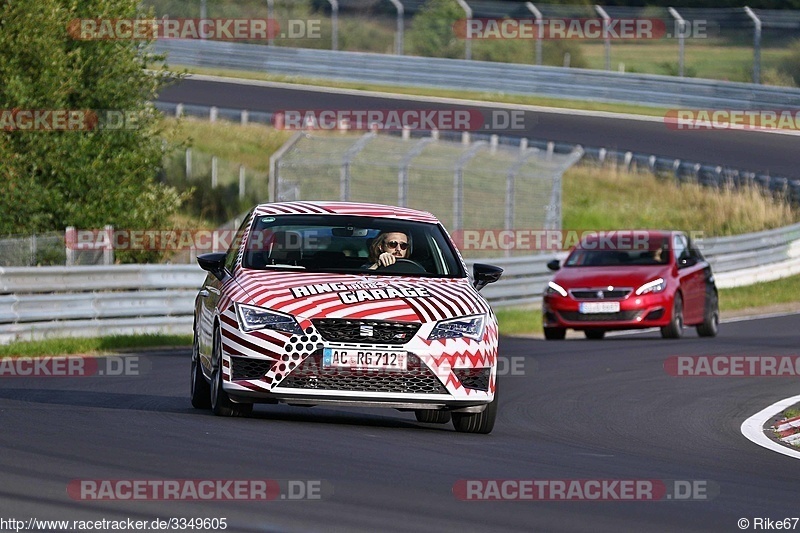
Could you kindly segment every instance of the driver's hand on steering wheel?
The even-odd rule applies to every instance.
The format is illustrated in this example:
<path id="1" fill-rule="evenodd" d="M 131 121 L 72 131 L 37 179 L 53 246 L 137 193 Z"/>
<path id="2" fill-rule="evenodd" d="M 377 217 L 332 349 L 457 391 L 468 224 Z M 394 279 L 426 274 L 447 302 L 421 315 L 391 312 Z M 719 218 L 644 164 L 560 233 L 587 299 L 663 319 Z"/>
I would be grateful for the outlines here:
<path id="1" fill-rule="evenodd" d="M 382 252 L 378 258 L 377 265 L 379 267 L 386 267 L 391 265 L 395 263 L 397 259 L 393 253 L 389 252 Z"/>

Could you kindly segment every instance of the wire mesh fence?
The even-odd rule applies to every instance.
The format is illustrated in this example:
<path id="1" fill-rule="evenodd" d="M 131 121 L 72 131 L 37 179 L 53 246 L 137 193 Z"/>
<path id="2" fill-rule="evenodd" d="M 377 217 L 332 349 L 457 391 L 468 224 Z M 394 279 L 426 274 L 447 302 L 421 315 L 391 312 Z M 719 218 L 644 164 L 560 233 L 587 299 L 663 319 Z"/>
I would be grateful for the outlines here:
<path id="1" fill-rule="evenodd" d="M 268 18 L 275 21 L 277 29 L 268 39 L 238 39 L 245 42 L 290 47 L 468 59 L 623 71 L 647 74 L 661 74 L 784 85 L 800 83 L 800 62 L 790 48 L 800 34 L 800 10 L 732 8 L 701 8 L 629 7 L 598 4 L 570 5 L 497 0 L 275 0 L 203 0 L 196 2 L 173 0 L 144 0 L 143 7 L 152 7 L 157 17 L 178 18 Z M 627 35 L 616 32 L 625 21 L 651 21 L 656 25 L 655 32 Z M 518 31 L 525 27 L 534 28 L 540 23 L 550 26 L 551 22 L 569 29 L 577 20 L 577 32 L 559 34 Z M 610 20 L 615 31 L 598 35 L 589 32 L 591 21 Z M 482 21 L 481 30 L 467 38 L 459 30 L 467 20 Z M 502 26 L 494 33 L 486 21 L 518 20 L 518 25 Z"/>
<path id="2" fill-rule="evenodd" d="M 582 152 L 579 148 L 564 152 L 520 145 L 501 144 L 496 136 L 445 135 L 421 136 L 366 133 L 361 135 L 319 132 L 307 132 L 296 136 L 273 164 L 274 174 L 270 178 L 274 188 L 272 197 L 277 201 L 312 200 L 334 200 L 379 203 L 405 206 L 430 212 L 437 216 L 459 241 L 472 232 L 493 232 L 497 234 L 506 230 L 523 229 L 544 231 L 561 229 L 561 179 L 564 172 L 581 158 Z M 461 247 L 465 257 L 483 257 L 523 255 L 531 251 L 479 247 Z"/>

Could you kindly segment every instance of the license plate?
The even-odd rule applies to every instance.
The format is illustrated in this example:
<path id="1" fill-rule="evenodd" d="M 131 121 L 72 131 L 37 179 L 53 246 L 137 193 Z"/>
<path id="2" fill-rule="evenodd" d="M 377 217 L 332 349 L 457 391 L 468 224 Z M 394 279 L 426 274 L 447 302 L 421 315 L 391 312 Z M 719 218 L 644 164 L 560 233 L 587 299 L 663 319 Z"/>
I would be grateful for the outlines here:
<path id="1" fill-rule="evenodd" d="M 620 308 L 620 302 L 581 302 L 579 308 L 580 313 L 588 314 L 595 313 L 610 313 L 619 312 Z"/>
<path id="2" fill-rule="evenodd" d="M 407 361 L 406 352 L 378 350 L 373 350 L 330 348 L 323 348 L 323 367 L 330 368 L 369 369 L 404 371 L 407 367 Z"/>

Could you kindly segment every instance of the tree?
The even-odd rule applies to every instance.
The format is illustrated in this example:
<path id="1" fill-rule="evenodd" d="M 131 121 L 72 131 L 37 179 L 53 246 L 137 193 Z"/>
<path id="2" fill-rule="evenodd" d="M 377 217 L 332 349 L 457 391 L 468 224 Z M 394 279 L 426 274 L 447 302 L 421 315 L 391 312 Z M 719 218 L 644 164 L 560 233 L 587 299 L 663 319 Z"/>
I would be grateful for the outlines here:
<path id="1" fill-rule="evenodd" d="M 465 41 L 456 37 L 453 27 L 454 23 L 461 19 L 465 19 L 465 13 L 455 0 L 429 0 L 424 6 L 421 11 L 414 16 L 408 36 L 411 54 L 415 55 L 432 57 L 463 58 L 465 53 Z"/>
<path id="2" fill-rule="evenodd" d="M 100 228 L 106 224 L 128 229 L 161 227 L 180 205 L 181 197 L 176 191 L 157 182 L 156 177 L 162 165 L 164 148 L 161 138 L 158 113 L 148 104 L 171 75 L 164 66 L 154 74 L 145 70 L 157 57 L 148 52 L 147 43 L 113 40 L 82 41 L 71 38 L 68 32 L 70 20 L 87 18 L 135 18 L 139 0 L 0 0 L 0 104 L 0 111 L 8 119 L 10 110 L 95 110 L 102 118 L 106 110 L 123 113 L 130 118 L 123 129 L 96 129 L 85 131 L 0 131 L 0 234 L 38 232 L 64 229 L 68 224 L 83 228 Z"/>

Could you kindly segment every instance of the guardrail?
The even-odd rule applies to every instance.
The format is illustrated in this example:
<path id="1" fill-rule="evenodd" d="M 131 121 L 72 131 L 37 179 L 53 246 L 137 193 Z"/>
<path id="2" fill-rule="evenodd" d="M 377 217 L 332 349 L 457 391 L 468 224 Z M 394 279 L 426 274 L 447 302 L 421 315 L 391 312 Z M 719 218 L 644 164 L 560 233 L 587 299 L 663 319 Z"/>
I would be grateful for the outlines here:
<path id="1" fill-rule="evenodd" d="M 177 39 L 156 41 L 155 48 L 160 53 L 168 53 L 170 63 L 179 65 L 244 70 L 324 79 L 425 87 L 535 95 L 614 103 L 632 103 L 648 106 L 737 109 L 800 109 L 800 89 L 766 86 L 755 84 L 580 69 L 454 59 L 386 55 L 369 53 L 290 48 L 227 42 Z"/>
<path id="2" fill-rule="evenodd" d="M 121 265 L 116 266 L 40 267 L 0 268 L 0 343 L 57 336 L 95 336 L 130 333 L 191 333 L 193 301 L 206 273 L 195 265 Z M 722 288 L 756 283 L 800 273 L 800 223 L 784 228 L 730 237 L 712 238 L 701 241 L 701 248 L 714 269 L 718 286 Z M 540 254 L 526 257 L 468 260 L 469 267 L 475 262 L 488 262 L 506 269 L 500 282 L 485 287 L 482 294 L 496 307 L 539 303 L 543 289 L 551 274 L 545 264 L 554 254 Z"/>

